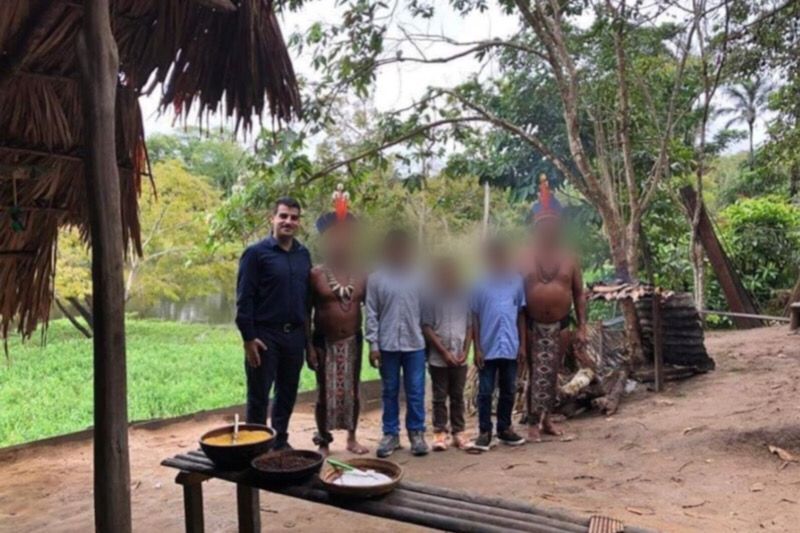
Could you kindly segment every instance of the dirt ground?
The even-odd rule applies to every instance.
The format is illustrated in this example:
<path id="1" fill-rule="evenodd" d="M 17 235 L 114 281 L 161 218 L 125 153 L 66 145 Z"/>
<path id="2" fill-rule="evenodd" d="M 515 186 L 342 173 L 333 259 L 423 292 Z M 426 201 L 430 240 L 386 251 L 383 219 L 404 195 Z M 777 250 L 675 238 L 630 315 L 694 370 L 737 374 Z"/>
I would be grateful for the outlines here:
<path id="1" fill-rule="evenodd" d="M 714 373 L 670 385 L 661 396 L 640 388 L 625 399 L 618 414 L 608 418 L 593 415 L 569 421 L 565 427 L 575 440 L 499 449 L 480 456 L 450 451 L 413 459 L 405 449 L 393 458 L 406 467 L 406 479 L 517 499 L 588 514 L 599 513 L 664 531 L 797 531 L 800 520 L 800 462 L 784 463 L 767 445 L 780 446 L 800 459 L 800 336 L 789 336 L 786 326 L 743 332 L 711 333 L 706 343 L 719 368 Z M 90 440 L 0 452 L 0 532 L 49 531 L 90 531 L 92 527 L 92 453 Z M 174 482 L 175 471 L 158 465 L 164 457 L 193 448 L 198 435 L 222 422 L 221 416 L 203 420 L 177 423 L 155 430 L 135 429 L 130 432 L 134 529 L 141 532 L 182 532 L 182 492 Z M 262 492 L 262 523 L 266 531 L 385 532 L 423 531 L 415 527 L 357 515 Z M 234 486 L 214 479 L 204 484 L 207 531 L 236 531 Z M 294 446 L 311 446 L 313 419 L 309 405 L 303 405 L 292 421 Z M 365 413 L 361 426 L 365 442 L 374 448 L 379 435 L 379 412 Z M 334 453 L 345 456 L 341 439 L 334 444 Z"/>

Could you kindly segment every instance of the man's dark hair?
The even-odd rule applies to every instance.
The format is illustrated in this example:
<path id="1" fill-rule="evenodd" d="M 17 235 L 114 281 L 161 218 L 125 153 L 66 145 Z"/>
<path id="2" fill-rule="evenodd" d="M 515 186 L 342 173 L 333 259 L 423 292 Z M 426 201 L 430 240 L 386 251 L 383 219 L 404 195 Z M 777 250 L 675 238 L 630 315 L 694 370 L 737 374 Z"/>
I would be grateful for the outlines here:
<path id="1" fill-rule="evenodd" d="M 490 256 L 506 255 L 509 251 L 509 243 L 507 239 L 501 236 L 493 236 L 486 240 L 483 245 L 484 253 Z"/>
<path id="2" fill-rule="evenodd" d="M 273 207 L 273 214 L 276 214 L 280 205 L 283 205 L 287 207 L 297 209 L 300 213 L 302 210 L 301 205 L 294 197 L 285 196 L 277 199 Z"/>
<path id="3" fill-rule="evenodd" d="M 406 246 L 412 244 L 412 240 L 410 234 L 403 229 L 397 228 L 388 231 L 384 238 L 383 242 L 385 247 L 402 246 Z"/>

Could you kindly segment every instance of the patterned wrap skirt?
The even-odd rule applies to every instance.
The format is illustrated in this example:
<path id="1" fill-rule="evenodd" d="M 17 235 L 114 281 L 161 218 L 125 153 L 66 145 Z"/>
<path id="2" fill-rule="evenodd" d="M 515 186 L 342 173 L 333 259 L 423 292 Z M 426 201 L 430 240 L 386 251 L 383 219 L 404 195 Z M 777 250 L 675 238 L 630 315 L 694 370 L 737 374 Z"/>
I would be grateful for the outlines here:
<path id="1" fill-rule="evenodd" d="M 542 414 L 551 412 L 556 405 L 558 390 L 558 374 L 561 364 L 560 357 L 561 353 L 560 346 L 562 325 L 558 322 L 546 324 L 531 321 L 528 327 L 528 354 L 527 369 L 528 373 L 527 420 L 529 424 L 537 424 Z"/>

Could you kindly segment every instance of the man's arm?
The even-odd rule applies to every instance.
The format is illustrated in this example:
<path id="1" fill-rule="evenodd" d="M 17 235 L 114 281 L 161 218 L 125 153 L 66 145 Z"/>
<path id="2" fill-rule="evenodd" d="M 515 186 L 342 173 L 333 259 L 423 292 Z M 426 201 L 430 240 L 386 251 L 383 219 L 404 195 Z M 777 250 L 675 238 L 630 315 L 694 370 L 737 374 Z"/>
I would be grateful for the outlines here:
<path id="1" fill-rule="evenodd" d="M 474 363 L 477 368 L 482 369 L 484 361 L 484 355 L 481 348 L 480 339 L 480 328 L 479 315 L 473 311 L 472 318 L 472 327 L 474 350 Z"/>
<path id="2" fill-rule="evenodd" d="M 427 342 L 435 348 L 436 350 L 442 357 L 449 366 L 457 366 L 457 362 L 454 356 L 445 348 L 440 339 L 431 326 L 427 324 L 423 324 L 422 328 L 423 334 Z"/>
<path id="3" fill-rule="evenodd" d="M 379 328 L 380 314 L 380 298 L 378 280 L 374 275 L 368 277 L 367 282 L 365 307 L 366 309 L 365 332 L 365 338 L 369 344 L 370 348 L 370 362 L 374 367 L 378 367 L 380 363 Z"/>
<path id="4" fill-rule="evenodd" d="M 519 340 L 519 345 L 517 357 L 517 361 L 519 365 L 524 364 L 527 344 L 527 337 L 526 318 L 525 309 L 521 308 L 518 313 L 517 321 L 517 325 Z"/>
<path id="5" fill-rule="evenodd" d="M 314 290 L 316 273 L 313 267 L 309 275 L 308 294 L 308 304 L 305 327 L 307 343 L 306 350 L 306 360 L 309 367 L 313 370 L 317 370 L 319 358 L 313 343 L 313 330 L 316 295 Z"/>
<path id="6" fill-rule="evenodd" d="M 581 269 L 579 261 L 576 258 L 573 262 L 572 292 L 576 318 L 576 331 L 575 340 L 577 344 L 575 354 L 578 361 L 583 367 L 594 368 L 594 363 L 588 356 L 586 352 L 587 336 L 586 325 L 587 327 L 587 307 L 586 300 L 584 296 L 584 287 Z"/>
<path id="7" fill-rule="evenodd" d="M 266 345 L 256 337 L 255 320 L 255 300 L 257 295 L 259 270 L 257 252 L 250 246 L 245 251 L 240 260 L 239 269 L 237 277 L 237 298 L 236 302 L 237 310 L 235 321 L 243 340 L 245 355 L 250 366 L 255 367 L 260 366 L 260 350 L 266 350 Z"/>

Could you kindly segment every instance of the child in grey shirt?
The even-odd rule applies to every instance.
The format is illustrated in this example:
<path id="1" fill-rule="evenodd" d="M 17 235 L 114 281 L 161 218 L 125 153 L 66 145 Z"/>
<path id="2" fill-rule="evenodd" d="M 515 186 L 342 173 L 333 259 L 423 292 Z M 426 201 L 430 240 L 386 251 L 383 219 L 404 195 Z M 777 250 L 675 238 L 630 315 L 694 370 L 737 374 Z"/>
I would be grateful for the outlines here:
<path id="1" fill-rule="evenodd" d="M 462 433 L 465 427 L 464 416 L 464 391 L 467 374 L 467 360 L 471 339 L 469 296 L 463 285 L 458 266 L 453 258 L 441 258 L 434 264 L 430 286 L 423 301 L 422 312 L 423 333 L 425 337 L 429 371 L 432 380 L 433 400 L 434 451 L 445 451 L 448 447 L 448 433 L 452 434 L 452 445 L 461 449 L 467 445 Z"/>

